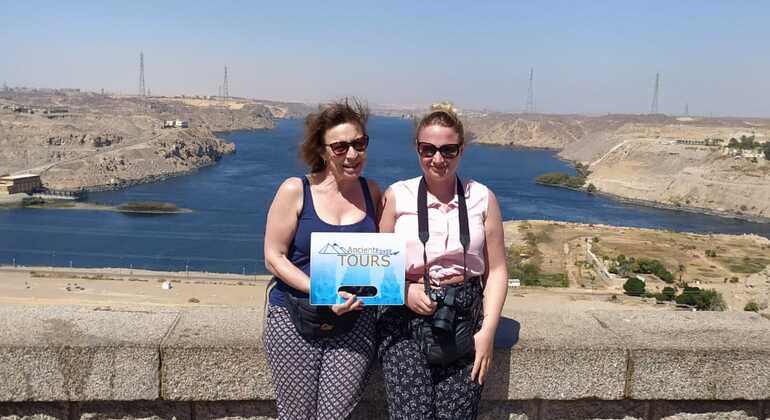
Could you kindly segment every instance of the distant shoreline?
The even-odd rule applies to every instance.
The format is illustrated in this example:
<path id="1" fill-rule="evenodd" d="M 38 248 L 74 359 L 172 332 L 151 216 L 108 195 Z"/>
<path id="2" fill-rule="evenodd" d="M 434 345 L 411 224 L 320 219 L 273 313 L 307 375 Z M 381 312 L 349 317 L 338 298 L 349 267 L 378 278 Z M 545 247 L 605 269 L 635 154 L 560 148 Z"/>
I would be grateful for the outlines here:
<path id="1" fill-rule="evenodd" d="M 622 203 L 645 207 L 657 208 L 661 209 L 713 216 L 739 220 L 756 223 L 765 223 L 770 224 L 770 217 L 755 216 L 698 207 L 686 206 L 678 206 L 647 200 L 623 197 L 618 195 L 597 190 L 591 193 L 587 192 L 585 188 L 575 188 L 563 185 L 555 184 L 550 184 L 534 181 L 538 185 L 585 193 L 585 194 L 598 196 Z"/>

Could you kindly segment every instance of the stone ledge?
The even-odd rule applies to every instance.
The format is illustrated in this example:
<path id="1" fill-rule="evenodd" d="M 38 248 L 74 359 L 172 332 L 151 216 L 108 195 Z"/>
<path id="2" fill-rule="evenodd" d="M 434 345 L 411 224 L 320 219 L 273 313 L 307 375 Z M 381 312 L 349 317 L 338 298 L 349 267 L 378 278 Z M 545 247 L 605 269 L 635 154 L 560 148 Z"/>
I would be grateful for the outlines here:
<path id="1" fill-rule="evenodd" d="M 46 306 L 0 305 L 0 379 L 0 401 L 80 401 L 161 400 L 192 401 L 273 400 L 274 396 L 261 338 L 263 317 L 261 308 L 224 308 L 113 310 L 75 306 Z M 770 321 L 754 314 L 650 311 L 520 312 L 506 307 L 498 338 L 494 361 L 483 396 L 487 401 L 572 400 L 595 399 L 607 401 L 654 400 L 770 400 Z M 375 370 L 364 398 L 366 404 L 379 404 L 383 394 L 381 375 Z"/>
<path id="2" fill-rule="evenodd" d="M 160 341 L 178 314 L 166 310 L 158 309 L 146 311 L 108 310 L 71 306 L 0 305 L 0 397 L 0 401 L 72 401 L 95 400 L 140 400 L 157 398 L 159 394 Z"/>
<path id="3" fill-rule="evenodd" d="M 609 419 L 636 420 L 770 420 L 769 401 L 653 401 L 625 400 L 613 401 L 587 399 L 566 401 L 532 400 L 483 401 L 480 407 L 479 420 L 515 419 L 520 420 L 556 420 Z M 277 415 L 274 401 L 198 401 L 182 402 L 157 400 L 153 401 L 120 401 L 53 403 L 0 403 L 0 420 L 195 420 L 275 420 Z M 388 420 L 387 409 L 382 403 L 362 402 L 353 412 L 350 420 Z"/>

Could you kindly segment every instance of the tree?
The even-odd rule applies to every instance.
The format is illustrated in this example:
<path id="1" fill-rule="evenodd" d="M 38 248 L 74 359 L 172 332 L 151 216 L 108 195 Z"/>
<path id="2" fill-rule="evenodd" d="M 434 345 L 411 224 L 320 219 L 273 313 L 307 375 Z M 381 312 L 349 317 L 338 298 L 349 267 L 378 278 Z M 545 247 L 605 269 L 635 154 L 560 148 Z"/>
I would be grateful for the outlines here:
<path id="1" fill-rule="evenodd" d="M 624 283 L 623 287 L 627 294 L 633 296 L 642 296 L 645 292 L 645 283 L 641 280 L 633 277 L 630 278 Z"/>
<path id="2" fill-rule="evenodd" d="M 764 155 L 766 160 L 770 160 L 770 140 L 769 140 L 765 142 L 763 147 Z"/>
<path id="3" fill-rule="evenodd" d="M 665 301 L 673 301 L 675 297 L 676 291 L 676 289 L 672 287 L 669 286 L 665 286 L 667 287 L 664 287 L 661 294 Z"/>
<path id="4" fill-rule="evenodd" d="M 680 263 L 678 265 L 679 278 L 679 282 L 681 283 L 683 274 L 686 270 L 686 266 L 684 264 Z"/>
<path id="5" fill-rule="evenodd" d="M 587 190 L 588 193 L 594 193 L 598 190 L 597 189 L 593 183 L 589 183 Z M 769 161 L 770 159 L 770 149 L 766 149 L 765 151 L 766 157 Z"/>
<path id="6" fill-rule="evenodd" d="M 758 304 L 756 302 L 752 301 L 751 301 L 747 303 L 744 308 L 744 311 L 748 311 L 759 312 L 760 308 Z"/>
<path id="7" fill-rule="evenodd" d="M 730 138 L 728 145 L 728 147 L 733 148 L 739 147 L 738 146 L 738 140 L 733 137 L 734 138 Z"/>

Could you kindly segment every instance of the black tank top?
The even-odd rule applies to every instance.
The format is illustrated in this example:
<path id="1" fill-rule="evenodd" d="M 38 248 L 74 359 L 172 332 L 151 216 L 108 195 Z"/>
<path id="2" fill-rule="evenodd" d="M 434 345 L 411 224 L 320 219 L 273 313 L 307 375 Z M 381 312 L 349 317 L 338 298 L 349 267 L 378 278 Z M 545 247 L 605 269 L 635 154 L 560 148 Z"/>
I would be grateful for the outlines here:
<path id="1" fill-rule="evenodd" d="M 317 214 L 314 205 L 308 179 L 302 176 L 303 188 L 303 206 L 298 218 L 298 222 L 294 237 L 288 251 L 288 259 L 306 274 L 310 275 L 310 249 L 312 232 L 359 232 L 368 233 L 377 232 L 376 212 L 365 177 L 358 177 L 362 189 L 366 205 L 366 214 L 364 218 L 356 223 L 344 225 L 335 225 L 324 222 Z M 285 306 L 286 299 L 285 294 L 290 293 L 295 296 L 307 298 L 309 295 L 293 288 L 278 278 L 277 283 L 270 293 L 269 304 L 276 306 Z"/>

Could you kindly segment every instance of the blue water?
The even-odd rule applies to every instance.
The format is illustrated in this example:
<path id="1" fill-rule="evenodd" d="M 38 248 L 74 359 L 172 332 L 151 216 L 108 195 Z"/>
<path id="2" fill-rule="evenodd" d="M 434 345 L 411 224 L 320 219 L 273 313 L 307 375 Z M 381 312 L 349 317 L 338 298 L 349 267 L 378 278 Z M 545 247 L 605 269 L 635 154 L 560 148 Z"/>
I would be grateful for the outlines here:
<path id="1" fill-rule="evenodd" d="M 166 201 L 194 211 L 190 213 L 155 216 L 137 216 L 113 212 L 39 209 L 0 210 L 0 264 L 73 266 L 84 267 L 129 267 L 174 270 L 263 273 L 262 246 L 266 213 L 278 184 L 287 177 L 303 174 L 305 169 L 296 156 L 302 128 L 301 120 L 281 120 L 275 130 L 230 133 L 223 136 L 236 144 L 237 153 L 223 158 L 217 165 L 202 169 L 193 175 L 169 179 L 163 182 L 136 186 L 125 190 L 90 194 L 88 201 L 117 204 L 133 201 Z M 578 192 L 535 185 L 532 179 L 539 174 L 553 171 L 574 172 L 569 166 L 546 151 L 518 150 L 493 146 L 469 145 L 461 163 L 461 174 L 482 181 L 496 192 L 505 219 L 544 219 L 666 229 L 691 232 L 754 233 L 770 237 L 770 225 L 624 204 Z M 417 158 L 412 146 L 412 122 L 391 118 L 372 118 L 369 126 L 371 142 L 366 175 L 377 180 L 383 188 L 396 180 L 418 176 Z"/>

